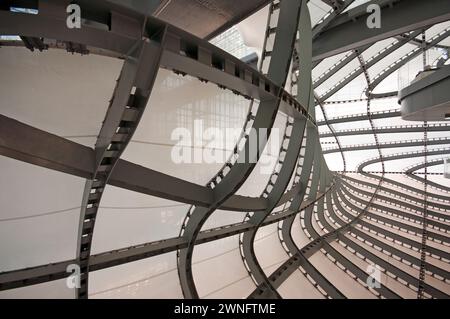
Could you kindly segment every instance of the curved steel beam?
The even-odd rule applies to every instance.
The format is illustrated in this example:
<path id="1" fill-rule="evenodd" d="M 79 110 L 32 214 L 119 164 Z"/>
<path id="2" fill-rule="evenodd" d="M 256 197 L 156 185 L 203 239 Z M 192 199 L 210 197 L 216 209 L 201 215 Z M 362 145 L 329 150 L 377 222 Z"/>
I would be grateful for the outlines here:
<path id="1" fill-rule="evenodd" d="M 349 146 L 345 146 L 340 150 L 339 148 L 329 148 L 323 150 L 323 154 L 338 152 L 342 150 L 345 152 L 349 151 L 368 150 L 378 148 L 382 149 L 385 148 L 409 147 L 414 146 L 421 146 L 424 144 L 424 140 L 412 140 L 410 141 L 403 141 L 383 142 L 378 144 L 365 144 Z M 450 138 L 437 138 L 435 139 L 428 139 L 427 141 L 428 145 L 444 145 L 450 143 Z"/>
<path id="2" fill-rule="evenodd" d="M 375 127 L 374 130 L 367 128 L 356 129 L 340 130 L 334 132 L 338 136 L 343 136 L 364 135 L 376 133 L 377 134 L 403 133 L 416 132 L 423 132 L 425 126 L 421 125 L 400 125 L 396 126 L 389 126 Z M 450 124 L 428 124 L 428 131 L 446 131 L 450 130 Z M 334 137 L 332 132 L 319 133 L 319 137 L 325 138 L 328 137 Z"/>
<path id="3" fill-rule="evenodd" d="M 413 247 L 417 251 L 419 251 L 421 247 L 421 243 L 401 235 L 396 232 L 392 232 L 384 228 L 378 226 L 372 223 L 367 222 L 363 219 L 359 219 L 357 223 L 353 226 L 352 230 L 359 225 L 364 229 L 366 229 L 370 232 L 373 231 L 377 233 L 377 235 L 400 244 L 405 247 L 410 249 Z M 436 248 L 430 247 L 429 253 L 440 258 L 436 258 L 442 260 L 440 259 L 450 260 L 450 253 L 445 252 Z M 335 196 L 339 196 L 334 194 L 335 198 L 334 202 L 338 209 L 341 205 L 342 201 Z M 348 218 L 352 218 L 352 215 L 343 209 L 338 210 L 343 213 Z M 365 200 L 358 198 L 359 202 L 363 204 L 368 204 Z M 327 202 L 329 199 L 331 203 L 331 192 L 327 196 Z"/>
<path id="4" fill-rule="evenodd" d="M 285 150 L 285 142 L 284 140 L 280 150 L 280 158 L 281 168 L 277 176 L 275 181 L 269 180 L 268 188 L 266 188 L 268 201 L 273 204 L 262 214 L 254 214 L 249 218 L 249 222 L 257 226 L 254 230 L 243 233 L 240 241 L 241 245 L 241 253 L 245 263 L 257 285 L 263 284 L 267 287 L 266 292 L 270 293 L 265 298 L 281 298 L 276 290 L 271 285 L 258 261 L 254 249 L 254 241 L 258 229 L 276 206 L 286 188 L 287 188 L 297 162 L 304 137 L 307 125 L 306 121 L 300 121 L 295 118 L 292 128 L 288 146 Z M 302 46 L 297 48 L 297 54 L 300 60 L 300 66 L 302 70 L 310 70 L 311 66 L 311 24 L 310 17 L 306 1 L 301 1 L 300 14 L 298 24 L 298 33 L 302 42 Z M 308 105 L 308 110 L 312 103 L 311 89 L 311 76 L 309 72 L 305 71 L 300 76 L 297 81 L 298 93 L 297 99 L 303 105 Z"/>
<path id="5" fill-rule="evenodd" d="M 321 126 L 328 124 L 326 123 L 331 124 L 351 122 L 362 121 L 370 119 L 368 118 L 367 113 L 364 113 L 360 114 L 355 114 L 344 116 L 337 117 L 328 119 L 328 121 L 327 122 L 323 121 L 318 121 L 316 125 Z M 383 119 L 402 116 L 400 110 L 390 110 L 388 111 L 371 112 L 371 118 L 374 119 Z"/>
<path id="6" fill-rule="evenodd" d="M 247 178 L 255 166 L 258 159 L 264 148 L 266 143 L 266 139 L 258 139 L 256 158 L 249 158 L 250 150 L 254 149 L 249 145 L 256 142 L 247 139 L 243 152 L 240 152 L 238 156 L 238 163 L 232 167 L 230 171 L 216 186 L 213 190 L 215 200 L 211 206 L 206 208 L 199 207 L 194 209 L 184 229 L 183 236 L 187 239 L 188 245 L 186 249 L 179 250 L 178 269 L 182 290 L 185 298 L 199 298 L 195 285 L 192 273 L 192 256 L 194 249 L 196 238 L 202 226 L 206 220 L 220 205 L 225 200 L 237 191 Z M 281 3 L 279 20 L 284 22 L 278 24 L 273 51 L 268 73 L 268 77 L 278 85 L 283 88 L 285 82 L 289 67 L 300 11 L 300 1 L 286 0 Z M 252 128 L 258 132 L 262 129 L 267 129 L 269 134 L 274 122 L 276 114 L 278 110 L 279 102 L 278 98 L 270 100 L 263 100 L 258 109 Z"/>
<path id="7" fill-rule="evenodd" d="M 421 202 L 422 198 L 413 196 L 406 193 L 382 186 L 380 186 L 380 190 L 397 198 L 401 198 L 407 201 L 417 203 Z M 349 181 L 363 186 L 369 188 L 376 188 L 377 185 L 374 184 L 369 181 L 354 178 L 344 174 L 343 178 Z M 450 210 L 450 203 L 448 205 L 438 202 L 430 202 L 430 206 L 440 209 L 445 210 Z"/>
<path id="8" fill-rule="evenodd" d="M 127 57 L 124 63 L 109 106 L 95 145 L 95 163 L 92 178 L 86 181 L 82 201 L 78 234 L 77 249 L 77 258 L 80 269 L 80 286 L 77 290 L 77 298 L 88 298 L 88 283 L 90 259 L 90 255 L 95 224 L 97 214 L 104 190 L 119 159 L 132 137 L 145 110 L 158 72 L 164 38 L 164 33 L 159 44 L 146 38 L 137 43 L 136 50 Z"/>

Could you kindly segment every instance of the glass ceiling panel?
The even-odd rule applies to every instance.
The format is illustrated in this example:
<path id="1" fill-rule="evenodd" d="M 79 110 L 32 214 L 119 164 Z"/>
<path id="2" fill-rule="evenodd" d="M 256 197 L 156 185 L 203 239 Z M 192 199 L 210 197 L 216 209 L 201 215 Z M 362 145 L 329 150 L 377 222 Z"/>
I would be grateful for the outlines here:
<path id="1" fill-rule="evenodd" d="M 417 46 L 412 44 L 406 43 L 399 48 L 393 52 L 391 52 L 388 56 L 384 58 L 380 61 L 376 63 L 368 69 L 369 75 L 372 81 L 379 73 L 380 73 L 389 67 L 394 63 L 400 60 L 401 59 L 410 52 L 417 50 Z"/>

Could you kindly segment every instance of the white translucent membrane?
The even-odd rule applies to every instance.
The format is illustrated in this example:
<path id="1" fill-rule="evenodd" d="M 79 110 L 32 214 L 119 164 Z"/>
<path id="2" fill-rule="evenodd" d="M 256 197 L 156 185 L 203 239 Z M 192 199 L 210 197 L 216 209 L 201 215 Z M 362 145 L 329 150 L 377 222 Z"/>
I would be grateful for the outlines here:
<path id="1" fill-rule="evenodd" d="M 258 230 L 256 238 L 258 239 L 254 245 L 255 254 L 258 261 L 262 268 L 264 269 L 267 276 L 270 276 L 271 273 L 266 271 L 272 266 L 280 264 L 285 261 L 289 258 L 287 254 L 283 248 L 279 239 L 277 228 L 279 224 L 276 223 L 263 227 Z"/>
<path id="2" fill-rule="evenodd" d="M 402 153 L 411 153 L 412 155 L 416 155 L 413 153 L 418 152 L 423 152 L 424 148 L 423 146 L 404 146 L 402 147 L 398 146 L 396 147 L 384 149 L 382 151 L 384 157 L 388 157 L 388 156 L 397 154 Z M 428 151 L 434 150 L 432 149 L 438 150 L 440 145 L 432 145 L 428 146 Z M 423 156 L 419 157 L 415 156 L 415 158 L 421 160 L 423 160 Z"/>
<path id="3" fill-rule="evenodd" d="M 429 180 L 436 183 L 448 188 L 450 187 L 450 179 L 445 177 L 441 175 L 430 175 L 429 177 L 428 175 L 428 180 Z M 441 174 L 443 170 L 443 164 L 442 166 L 441 164 L 442 168 L 440 172 Z"/>
<path id="4" fill-rule="evenodd" d="M 348 63 L 335 73 L 327 78 L 320 86 L 316 88 L 317 93 L 321 95 L 327 91 L 336 84 L 342 80 L 349 74 L 356 69 L 358 69 L 360 66 L 359 60 L 355 58 Z"/>
<path id="5" fill-rule="evenodd" d="M 344 170 L 344 166 L 341 153 L 331 153 L 329 154 L 324 154 L 324 157 L 328 167 L 331 171 L 342 171 Z"/>
<path id="6" fill-rule="evenodd" d="M 395 293 L 404 298 L 415 298 L 418 294 L 412 290 L 384 273 L 380 271 L 380 283 L 384 286 L 390 289 Z M 370 267 L 374 267 L 379 266 L 373 263 L 368 263 L 367 261 L 363 260 L 341 245 L 336 242 L 331 245 L 338 251 L 358 267 L 365 272 L 369 274 L 373 272 L 373 268 L 367 268 Z M 386 255 L 373 248 L 358 241 L 355 241 L 353 237 L 349 236 L 346 236 L 363 248 L 389 263 L 390 264 L 416 277 L 415 270 L 412 268 L 399 262 L 393 258 Z M 367 288 L 367 283 L 362 283 L 357 285 L 363 285 Z M 364 298 L 360 297 L 356 296 L 356 298 Z M 378 290 L 375 287 L 374 290 Z"/>
<path id="7" fill-rule="evenodd" d="M 357 102 L 350 102 L 345 103 L 345 102 L 337 104 L 325 104 L 324 108 L 327 115 L 328 119 L 345 116 L 357 114 L 365 114 L 367 111 L 367 102 L 363 101 L 359 101 Z M 321 112 L 316 110 L 316 113 L 321 113 Z"/>
<path id="8" fill-rule="evenodd" d="M 267 25 L 267 20 L 269 9 L 269 4 L 263 8 L 257 11 L 253 14 L 236 25 L 236 27 L 241 35 L 245 45 L 255 51 L 260 59 L 264 40 L 265 36 L 265 32 L 257 32 L 264 29 L 265 29 Z"/>
<path id="9" fill-rule="evenodd" d="M 311 22 L 313 26 L 317 24 L 322 18 L 325 14 L 331 10 L 331 7 L 322 1 L 320 0 L 312 0 L 308 2 L 308 7 L 311 19 Z"/>
<path id="10" fill-rule="evenodd" d="M 229 237 L 211 242 L 195 246 L 193 257 L 193 261 L 192 268 L 194 279 L 198 293 L 201 298 L 245 298 L 254 290 L 255 286 L 248 274 L 241 258 L 239 250 L 239 238 L 236 234 L 235 236 Z"/>
<path id="11" fill-rule="evenodd" d="M 445 21 L 445 22 L 440 23 L 433 26 L 426 30 L 426 38 L 429 39 L 433 37 L 443 31 L 450 26 L 450 22 L 449 21 Z M 421 39 L 422 35 L 421 35 L 416 38 Z"/>
<path id="12" fill-rule="evenodd" d="M 350 147 L 355 146 L 361 144 L 375 144 L 376 142 L 375 138 L 373 134 L 366 134 L 362 135 L 344 136 L 340 136 L 339 139 L 342 147 Z M 373 147 L 376 148 L 376 146 Z"/>
<path id="13" fill-rule="evenodd" d="M 320 108 L 319 105 L 316 105 L 315 111 L 316 119 L 315 117 L 316 122 L 320 122 L 324 121 L 325 118 L 324 117 L 323 113 Z M 326 126 L 325 126 L 323 127 L 328 127 Z M 326 114 L 328 114 L 327 112 Z M 328 119 L 328 116 L 327 117 Z"/>
<path id="14" fill-rule="evenodd" d="M 42 52 L 31 52 L 25 48 L 3 47 L 0 53 L 0 76 L 2 103 L 0 110 L 1 114 L 15 119 L 24 123 L 60 136 L 66 137 L 83 136 L 77 142 L 92 147 L 95 143 L 95 138 L 98 134 L 103 120 L 123 62 L 118 59 L 93 55 L 83 56 L 70 54 L 62 50 L 52 49 Z"/>
<path id="15" fill-rule="evenodd" d="M 377 94 L 381 94 L 386 93 L 395 92 L 399 90 L 398 81 L 398 71 L 395 71 L 389 75 L 384 79 L 373 89 L 372 93 Z"/>
<path id="16" fill-rule="evenodd" d="M 352 52 L 347 51 L 330 57 L 323 60 L 312 70 L 312 74 L 313 82 L 315 81 L 331 68 L 342 59 Z"/>
<path id="17" fill-rule="evenodd" d="M 2 207 L 0 214 L 0 272 L 71 259 L 75 257 L 81 199 L 84 186 L 84 180 L 80 178 L 43 168 L 4 157 L 0 157 L 0 167 L 2 167 L 2 177 L 0 181 L 0 200 Z"/>
<path id="18" fill-rule="evenodd" d="M 323 231 L 322 226 L 321 228 L 319 224 L 318 215 L 316 219 L 316 214 L 313 214 L 312 217 L 312 223 L 313 227 L 320 237 L 326 233 L 326 227 Z M 320 213 L 322 214 L 325 212 L 323 211 Z M 320 223 L 323 227 L 324 226 L 321 222 Z"/>
<path id="19" fill-rule="evenodd" d="M 299 270 L 296 270 L 283 282 L 277 290 L 281 296 L 285 299 L 323 299 L 324 297 Z"/>
<path id="20" fill-rule="evenodd" d="M 278 112 L 274 123 L 272 131 L 262 154 L 257 164 L 245 182 L 239 189 L 236 194 L 247 196 L 253 196 L 257 197 L 261 195 L 277 163 L 281 144 L 283 139 L 286 121 L 286 115 L 280 112 Z"/>
<path id="21" fill-rule="evenodd" d="M 421 124 L 421 122 L 417 122 L 407 121 L 402 120 L 401 117 L 397 116 L 399 117 L 392 117 L 381 119 L 373 119 L 373 124 L 374 122 L 375 127 L 392 126 L 401 126 L 408 125 Z"/>
<path id="22" fill-rule="evenodd" d="M 342 293 L 348 298 L 375 298 L 375 296 L 358 283 L 348 275 L 329 260 L 322 252 L 323 251 L 318 251 L 309 258 L 309 260 L 314 267 L 326 278 Z M 330 245 L 340 252 L 339 248 L 335 246 L 340 246 L 336 242 L 332 242 Z"/>
<path id="23" fill-rule="evenodd" d="M 238 137 L 242 129 L 249 105 L 249 101 L 226 90 L 220 90 L 217 86 L 210 83 L 203 83 L 196 79 L 188 76 L 182 77 L 165 70 L 160 69 L 150 98 L 146 109 L 134 136 L 121 158 L 146 167 L 199 184 L 206 184 L 223 165 L 230 155 L 235 145 L 233 138 L 227 139 L 227 134 L 233 130 Z M 180 162 L 174 154 L 186 154 L 185 160 Z M 216 161 L 205 157 L 206 153 L 219 156 Z M 181 137 L 177 132 L 189 134 Z M 181 147 L 174 148 L 175 144 Z"/>
<path id="24" fill-rule="evenodd" d="M 379 251 L 368 245 L 356 240 L 352 236 L 347 236 L 371 253 L 376 255 L 393 266 L 410 275 L 417 278 L 419 276 L 419 272 L 417 269 L 403 263 L 398 260 L 397 257 L 393 257 Z M 418 293 L 406 286 L 405 287 L 405 282 L 401 279 L 395 279 L 381 272 L 381 282 L 386 286 L 391 289 L 398 294 L 403 298 L 416 298 Z M 435 278 L 427 275 L 426 283 L 446 293 L 450 290 L 450 285 Z M 405 248 L 398 246 L 395 248 L 405 251 Z M 394 246 L 396 245 L 389 241 L 389 245 Z M 428 263 L 432 258 L 427 258 Z M 411 251 L 407 252 L 407 253 L 411 254 Z M 416 256 L 416 258 L 420 258 L 420 256 Z"/>
<path id="25" fill-rule="evenodd" d="M 448 128 L 445 128 L 440 131 L 428 131 L 427 134 L 428 138 L 449 138 Z M 442 122 L 430 122 L 429 125 L 436 124 L 446 124 L 447 126 L 450 125 L 450 123 Z M 446 147 L 448 146 L 447 144 Z M 449 142 L 448 144 L 450 144 Z"/>
<path id="26" fill-rule="evenodd" d="M 400 108 L 397 97 L 388 97 L 390 98 L 386 98 L 372 99 L 370 101 L 370 111 L 373 112 L 377 112 L 391 110 L 397 110 Z M 389 121 L 391 120 L 389 119 L 383 119 L 378 121 L 382 123 L 380 123 L 380 126 L 388 126 L 390 125 Z M 374 124 L 376 120 L 374 120 Z"/>
<path id="27" fill-rule="evenodd" d="M 426 283 L 434 287 L 442 292 L 446 293 L 448 296 L 450 293 L 450 284 L 447 283 L 437 279 L 432 276 L 428 274 L 426 274 L 425 277 L 425 283 Z"/>
<path id="28" fill-rule="evenodd" d="M 51 281 L 44 283 L 8 290 L 0 291 L 0 299 L 74 299 L 76 290 L 68 287 L 66 283 L 66 279 L 59 280 Z"/>
<path id="29" fill-rule="evenodd" d="M 382 59 L 369 68 L 368 71 L 369 75 L 372 80 L 377 77 L 377 76 L 392 64 L 399 60 L 406 55 L 411 51 L 415 49 L 416 47 L 415 45 L 407 43 L 407 44 L 403 45 L 399 48 L 392 52 L 387 56 Z"/>
<path id="30" fill-rule="evenodd" d="M 449 46 L 450 44 L 450 38 L 448 37 L 439 43 L 442 45 Z M 449 63 L 449 61 L 448 61 L 444 64 L 448 65 Z"/>
<path id="31" fill-rule="evenodd" d="M 348 152 L 344 152 L 344 155 L 346 159 L 347 169 L 352 171 L 357 169 L 359 165 L 369 159 L 374 158 L 378 158 L 379 156 L 378 150 L 374 149 L 370 149 L 372 150 L 363 150 Z M 379 164 L 380 168 L 376 170 L 381 170 L 381 164 Z"/>
<path id="32" fill-rule="evenodd" d="M 398 41 L 392 38 L 388 38 L 383 40 L 382 40 L 375 43 L 369 47 L 369 48 L 362 52 L 362 56 L 364 59 L 364 61 L 368 62 L 376 56 L 377 56 L 379 52 L 383 50 L 387 47 L 392 43 L 396 43 Z"/>
<path id="33" fill-rule="evenodd" d="M 98 212 L 93 241 L 92 252 L 94 254 L 126 247 L 178 236 L 181 225 L 188 209 L 189 205 L 142 194 L 111 186 L 107 186 Z"/>
<path id="34" fill-rule="evenodd" d="M 414 187 L 418 189 L 423 189 L 423 183 L 411 178 L 404 175 L 399 175 L 395 176 L 391 175 L 386 175 L 386 177 L 390 177 L 390 178 Z M 429 194 L 437 194 L 441 195 L 448 196 L 448 193 L 440 189 L 436 188 L 434 188 L 430 186 L 430 189 Z"/>
<path id="35" fill-rule="evenodd" d="M 352 2 L 352 3 L 343 11 L 346 12 L 354 8 L 370 1 L 371 0 L 356 0 Z"/>
<path id="36" fill-rule="evenodd" d="M 413 165 L 419 164 L 424 162 L 424 158 L 423 156 L 419 157 L 414 157 L 410 156 L 412 157 L 394 160 L 386 160 L 384 163 L 385 167 L 385 171 L 390 172 L 402 172 Z M 435 159 L 439 159 L 443 156 L 435 155 L 433 156 L 428 156 L 428 161 L 430 161 Z M 374 171 L 373 167 L 378 164 L 371 164 L 367 166 L 366 165 L 366 170 L 369 171 Z"/>
<path id="37" fill-rule="evenodd" d="M 367 120 L 356 120 L 349 119 L 349 121 L 331 124 L 336 131 L 338 130 L 357 129 L 365 129 L 370 128 L 370 122 Z M 339 138 L 341 138 L 340 135 Z"/>
<path id="38" fill-rule="evenodd" d="M 176 262 L 176 252 L 169 253 L 101 270 L 90 273 L 89 286 L 90 298 L 115 298 L 119 299 L 132 298 L 183 298 L 179 281 Z"/>
<path id="39" fill-rule="evenodd" d="M 327 148 L 335 146 L 335 145 L 332 144 L 336 144 L 336 139 L 333 137 L 323 137 L 325 138 L 320 138 L 320 143 L 321 141 L 322 147 L 323 147 Z"/>
<path id="40" fill-rule="evenodd" d="M 336 101 L 354 99 L 361 98 L 365 98 L 364 92 L 367 87 L 367 82 L 364 75 L 365 74 L 361 74 L 353 80 L 338 91 L 329 98 L 330 101 Z M 337 83 L 333 83 L 333 85 Z"/>
<path id="41" fill-rule="evenodd" d="M 294 242 L 299 249 L 301 249 L 306 245 L 310 243 L 310 240 L 305 233 L 302 228 L 300 224 L 300 220 L 298 215 L 294 220 L 293 225 L 291 229 L 291 234 Z"/>
<path id="42" fill-rule="evenodd" d="M 402 141 L 417 140 L 415 139 L 422 140 L 424 139 L 424 133 L 422 132 L 410 132 L 406 133 L 396 133 L 378 134 L 378 139 L 380 143 L 395 142 Z"/>
<path id="43" fill-rule="evenodd" d="M 409 61 L 399 69 L 398 73 L 399 77 L 399 89 L 402 89 L 410 85 L 419 73 L 424 70 L 423 63 L 423 51 L 421 51 L 419 55 Z M 439 52 L 434 49 L 430 50 L 427 50 L 426 56 L 427 64 L 433 64 L 436 58 L 440 55 Z"/>
<path id="44" fill-rule="evenodd" d="M 214 211 L 214 212 L 206 221 L 202 227 L 202 230 L 205 230 L 218 227 L 232 224 L 239 223 L 243 221 L 246 215 L 246 212 L 242 212 L 222 210 L 218 210 Z"/>
<path id="45" fill-rule="evenodd" d="M 331 131 L 329 129 L 328 126 L 325 125 L 322 125 L 318 126 L 318 132 L 321 133 L 327 133 Z"/>

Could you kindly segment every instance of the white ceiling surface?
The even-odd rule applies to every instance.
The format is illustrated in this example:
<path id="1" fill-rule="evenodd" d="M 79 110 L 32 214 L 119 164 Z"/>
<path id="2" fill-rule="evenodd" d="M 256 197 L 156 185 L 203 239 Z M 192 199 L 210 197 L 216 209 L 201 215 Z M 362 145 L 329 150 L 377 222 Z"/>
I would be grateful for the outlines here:
<path id="1" fill-rule="evenodd" d="M 0 201 L 2 205 L 0 221 L 0 271 L 5 271 L 51 263 L 75 258 L 77 230 L 79 217 L 81 198 L 85 180 L 68 175 L 35 166 L 4 157 L 0 157 L 0 167 L 2 167 L 2 177 L 0 181 Z"/>
<path id="2" fill-rule="evenodd" d="M 176 267 L 176 252 L 172 252 L 165 254 L 113 267 L 91 273 L 89 283 L 90 298 L 182 298 L 182 294 Z"/>
<path id="3" fill-rule="evenodd" d="M 70 137 L 75 136 L 97 136 L 103 120 L 122 64 L 121 60 L 93 55 L 85 56 L 69 54 L 62 50 L 50 50 L 43 52 L 31 52 L 25 48 L 3 47 L 0 51 L 0 65 L 2 72 L 0 72 L 0 93 L 2 97 L 1 114 L 15 119 L 24 123 L 60 136 Z M 96 139 L 80 139 L 76 142 L 93 147 Z"/>
<path id="4" fill-rule="evenodd" d="M 69 289 L 66 284 L 66 279 L 62 279 L 39 284 L 8 290 L 0 291 L 0 299 L 19 299 L 17 298 L 26 299 L 71 299 L 75 298 L 75 289 Z"/>

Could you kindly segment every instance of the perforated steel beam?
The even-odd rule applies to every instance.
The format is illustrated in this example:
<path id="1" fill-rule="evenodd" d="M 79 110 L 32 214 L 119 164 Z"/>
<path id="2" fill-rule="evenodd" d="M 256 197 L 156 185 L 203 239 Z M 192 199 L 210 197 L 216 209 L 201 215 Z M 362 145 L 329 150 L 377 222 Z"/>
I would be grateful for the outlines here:
<path id="1" fill-rule="evenodd" d="M 86 181 L 82 200 L 77 245 L 77 258 L 80 269 L 80 286 L 77 290 L 77 298 L 88 298 L 88 285 L 91 248 L 96 218 L 104 190 L 120 157 L 130 141 L 146 108 L 159 68 L 164 40 L 164 33 L 161 37 L 161 43 L 151 41 L 148 37 L 136 43 L 136 47 L 125 60 L 109 106 L 95 145 L 95 155 L 94 172 L 91 179 Z"/>
<path id="2" fill-rule="evenodd" d="M 401 198 L 407 200 L 405 201 L 410 201 L 418 203 L 422 200 L 422 196 L 413 196 L 410 194 L 403 191 L 398 191 L 394 189 L 382 186 L 380 185 L 379 190 L 392 195 L 396 198 Z M 373 184 L 371 180 L 365 180 L 353 178 L 348 175 L 343 175 L 342 178 L 349 181 L 362 185 L 366 186 L 369 188 L 375 188 L 378 186 L 375 184 Z M 436 202 L 432 201 L 434 202 L 430 202 L 430 206 L 440 209 L 446 210 L 450 210 L 450 202 L 447 204 L 440 202 Z M 437 165 L 443 161 L 438 161 Z M 446 216 L 450 220 L 450 216 Z M 404 201 L 398 201 L 399 203 Z"/>
<path id="3" fill-rule="evenodd" d="M 249 159 L 250 143 L 250 139 L 247 139 L 243 151 L 238 154 L 238 163 L 231 167 L 230 171 L 217 185 L 214 189 L 214 201 L 211 206 L 204 208 L 195 208 L 190 217 L 184 229 L 184 236 L 187 240 L 188 244 L 187 248 L 180 250 L 178 258 L 178 271 L 182 290 L 185 298 L 198 298 L 198 294 L 196 289 L 192 272 L 192 256 L 194 249 L 196 239 L 205 221 L 220 205 L 224 201 L 238 190 L 245 181 L 252 171 L 256 164 L 255 159 L 258 160 L 266 144 L 266 140 L 258 139 L 256 158 Z M 279 22 L 275 39 L 274 46 L 268 72 L 268 77 L 275 83 L 281 87 L 284 86 L 289 68 L 300 12 L 300 8 L 301 2 L 293 0 L 286 0 L 281 3 L 279 15 Z M 253 123 L 253 128 L 258 132 L 262 129 L 268 129 L 269 135 L 274 122 L 279 105 L 279 100 L 274 99 L 270 100 L 265 100 L 261 102 Z"/>
<path id="4" fill-rule="evenodd" d="M 265 284 L 267 292 L 271 292 L 265 297 L 280 298 L 279 294 L 271 285 L 256 257 L 254 249 L 254 242 L 257 231 L 264 221 L 271 213 L 276 206 L 287 187 L 294 171 L 300 152 L 307 125 L 306 121 L 295 119 L 293 123 L 287 148 L 283 145 L 280 153 L 285 153 L 284 157 L 281 161 L 282 165 L 275 182 L 269 181 L 271 188 L 266 199 L 271 203 L 263 214 L 254 215 L 250 217 L 249 222 L 258 226 L 253 230 L 243 233 L 242 238 L 242 255 L 248 268 L 257 284 Z M 298 24 L 298 32 L 304 44 L 303 48 L 297 51 L 301 59 L 301 63 L 305 70 L 310 70 L 311 56 L 311 23 L 308 9 L 306 1 L 301 1 L 300 12 Z M 310 106 L 312 105 L 311 86 L 311 75 L 307 72 L 303 73 L 297 84 L 299 93 L 297 98 L 301 104 Z M 278 20 L 283 23 L 281 15 Z M 283 8 L 284 3 L 281 3 L 281 8 Z"/>
<path id="5" fill-rule="evenodd" d="M 355 114 L 347 116 L 341 117 L 332 118 L 328 119 L 328 124 L 333 124 L 340 123 L 352 122 L 368 120 L 369 118 L 366 113 L 362 113 L 364 114 Z M 373 112 L 371 114 L 371 118 L 374 119 L 383 119 L 388 118 L 397 117 L 401 116 L 401 112 L 398 110 L 391 110 L 393 111 Z M 327 123 L 324 121 L 318 121 L 317 124 L 319 126 L 326 125 Z"/>
<path id="6" fill-rule="evenodd" d="M 334 132 L 338 136 L 366 135 L 375 133 L 378 134 L 400 133 L 421 132 L 425 131 L 423 125 L 400 125 L 398 126 L 393 126 L 377 127 L 373 130 L 369 128 L 356 129 L 348 130 L 340 130 Z M 450 124 L 428 124 L 428 131 L 442 132 L 450 130 Z M 323 138 L 329 137 L 333 137 L 333 132 L 325 132 L 318 135 Z"/>
<path id="7" fill-rule="evenodd" d="M 324 149 L 323 154 L 333 153 L 343 151 L 347 152 L 352 151 L 367 150 L 379 148 L 381 149 L 390 148 L 404 147 L 421 146 L 424 144 L 424 140 L 414 140 L 410 141 L 403 141 L 385 142 L 377 144 L 369 144 L 345 146 L 340 149 L 336 148 Z M 450 143 L 450 139 L 444 138 L 438 138 L 434 139 L 428 139 L 427 142 L 430 145 L 445 145 Z"/>

